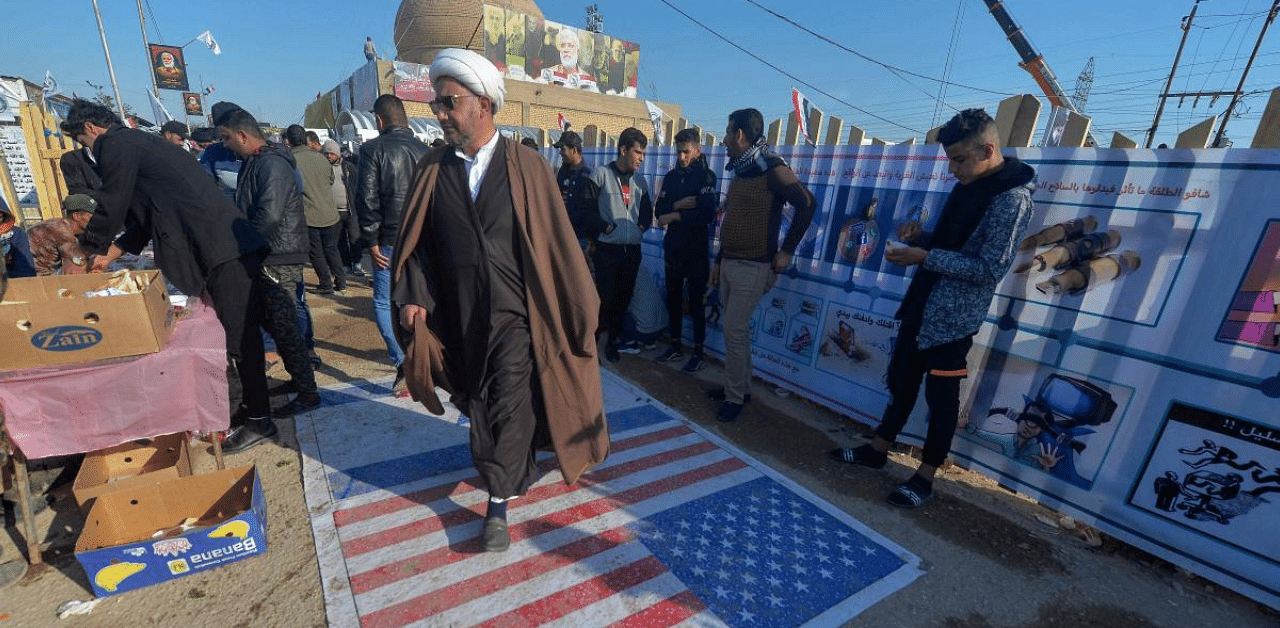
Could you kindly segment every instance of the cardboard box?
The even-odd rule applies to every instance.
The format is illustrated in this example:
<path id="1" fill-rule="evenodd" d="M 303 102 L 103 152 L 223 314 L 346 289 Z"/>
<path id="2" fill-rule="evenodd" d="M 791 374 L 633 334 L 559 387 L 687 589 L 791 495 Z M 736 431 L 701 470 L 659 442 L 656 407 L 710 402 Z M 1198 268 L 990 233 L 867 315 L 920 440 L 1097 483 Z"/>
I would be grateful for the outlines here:
<path id="1" fill-rule="evenodd" d="M 157 481 L 186 477 L 192 475 L 192 467 L 186 433 L 178 433 L 154 438 L 147 441 L 135 441 L 87 454 L 73 484 L 73 493 L 82 511 L 88 512 L 95 498 L 105 493 L 117 491 Z"/>
<path id="2" fill-rule="evenodd" d="M 75 555 L 85 570 L 96 596 L 109 596 L 204 571 L 267 551 L 266 506 L 259 476 L 253 464 L 243 467 L 147 484 L 104 494 L 95 499 L 75 548 Z M 187 519 L 194 519 L 193 527 L 184 530 L 181 526 Z"/>
<path id="3" fill-rule="evenodd" d="M 0 305 L 0 343 L 5 349 L 0 355 L 0 370 L 29 368 L 74 363 L 115 357 L 139 355 L 159 351 L 169 339 L 174 319 L 163 277 L 158 270 L 131 271 L 148 282 L 141 293 L 111 296 L 85 297 L 86 292 L 102 289 L 110 274 L 92 274 L 11 279 L 4 300 Z"/>

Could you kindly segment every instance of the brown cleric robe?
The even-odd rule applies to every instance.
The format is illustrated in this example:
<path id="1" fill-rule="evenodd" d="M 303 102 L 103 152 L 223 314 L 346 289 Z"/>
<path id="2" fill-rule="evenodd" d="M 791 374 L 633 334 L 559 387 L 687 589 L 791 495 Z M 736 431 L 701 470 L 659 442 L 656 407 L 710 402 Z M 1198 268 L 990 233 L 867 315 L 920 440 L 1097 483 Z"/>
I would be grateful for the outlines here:
<path id="1" fill-rule="evenodd" d="M 474 203 L 469 197 L 463 164 L 450 147 L 434 150 L 419 164 L 393 254 L 392 300 L 400 305 L 417 304 L 428 310 L 426 325 L 413 330 L 396 329 L 406 350 L 405 373 L 411 394 L 435 414 L 443 411 L 434 386 L 448 390 L 452 401 L 471 418 L 472 455 L 477 467 L 495 498 L 521 494 L 533 478 L 532 453 L 544 436 L 553 447 L 567 484 L 607 457 L 609 444 L 594 337 L 599 303 L 550 168 L 537 153 L 502 137 Z"/>

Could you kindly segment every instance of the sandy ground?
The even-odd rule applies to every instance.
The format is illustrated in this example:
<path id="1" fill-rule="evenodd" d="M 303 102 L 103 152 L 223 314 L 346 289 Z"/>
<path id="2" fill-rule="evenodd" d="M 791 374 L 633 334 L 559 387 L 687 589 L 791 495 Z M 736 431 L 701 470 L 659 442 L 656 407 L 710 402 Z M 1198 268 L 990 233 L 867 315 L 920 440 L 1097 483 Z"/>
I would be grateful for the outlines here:
<path id="1" fill-rule="evenodd" d="M 753 400 L 736 424 L 724 425 L 714 421 L 715 406 L 703 394 L 721 375 L 715 364 L 693 377 L 652 362 L 655 350 L 609 366 L 661 401 L 742 448 L 922 558 L 927 574 L 845 624 L 850 627 L 951 628 L 1223 627 L 1280 627 L 1280 614 L 1106 537 L 1092 547 L 1078 530 L 1061 527 L 1054 514 L 980 476 L 953 467 L 942 472 L 936 497 L 919 511 L 905 512 L 884 504 L 883 496 L 915 466 L 907 451 L 895 453 L 885 473 L 829 462 L 823 453 L 833 446 L 862 443 L 866 428 L 798 398 L 782 398 L 758 381 Z M 87 614 L 57 620 L 57 608 L 70 600 L 91 600 L 87 578 L 71 553 L 82 519 L 67 486 L 53 491 L 54 504 L 37 518 L 48 537 L 43 554 L 46 562 L 0 590 L 0 628 L 64 626 L 181 626 L 203 628 L 323 626 L 327 625 L 317 563 L 302 489 L 301 464 L 291 419 L 281 419 L 278 441 L 227 458 L 228 467 L 256 463 L 265 486 L 270 533 L 268 553 L 200 574 L 104 599 Z M 321 385 L 358 379 L 385 379 L 393 374 L 373 322 L 368 281 L 354 279 L 346 295 L 310 298 L 323 367 L 317 375 Z M 6 504 L 4 535 L 0 535 L 0 561 L 21 561 L 23 543 L 14 521 L 13 504 Z M 202 444 L 194 452 L 198 472 L 215 468 L 209 446 Z M 276 379 L 287 378 L 278 364 L 269 374 Z"/>

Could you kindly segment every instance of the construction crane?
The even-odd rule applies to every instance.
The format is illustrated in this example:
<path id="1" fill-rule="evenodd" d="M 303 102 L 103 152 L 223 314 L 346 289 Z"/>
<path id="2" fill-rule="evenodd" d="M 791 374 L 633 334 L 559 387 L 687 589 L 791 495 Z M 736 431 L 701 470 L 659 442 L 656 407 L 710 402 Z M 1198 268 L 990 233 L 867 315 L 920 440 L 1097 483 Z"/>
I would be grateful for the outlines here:
<path id="1" fill-rule="evenodd" d="M 1030 73 L 1052 105 L 1082 115 L 1082 111 L 1061 85 L 1045 59 L 1036 50 L 1005 8 L 1000 0 L 984 0 L 989 10 L 1022 60 L 1018 65 Z M 1098 145 L 1090 133 L 1088 140 L 1093 147 Z"/>

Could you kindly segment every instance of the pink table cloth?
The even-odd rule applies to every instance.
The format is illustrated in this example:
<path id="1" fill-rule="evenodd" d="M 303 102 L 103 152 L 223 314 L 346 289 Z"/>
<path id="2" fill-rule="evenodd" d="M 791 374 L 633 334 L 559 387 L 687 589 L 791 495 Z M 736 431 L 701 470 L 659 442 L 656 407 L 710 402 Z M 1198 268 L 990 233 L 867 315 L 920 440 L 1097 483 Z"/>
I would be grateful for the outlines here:
<path id="1" fill-rule="evenodd" d="M 187 302 L 190 314 L 176 323 L 169 342 L 160 352 L 137 357 L 80 365 L 67 365 L 37 369 L 0 371 L 0 409 L 12 440 L 29 460 L 98 450 L 136 439 L 189 430 L 221 431 L 229 427 L 229 410 L 224 332 L 212 308 L 194 297 Z"/>

